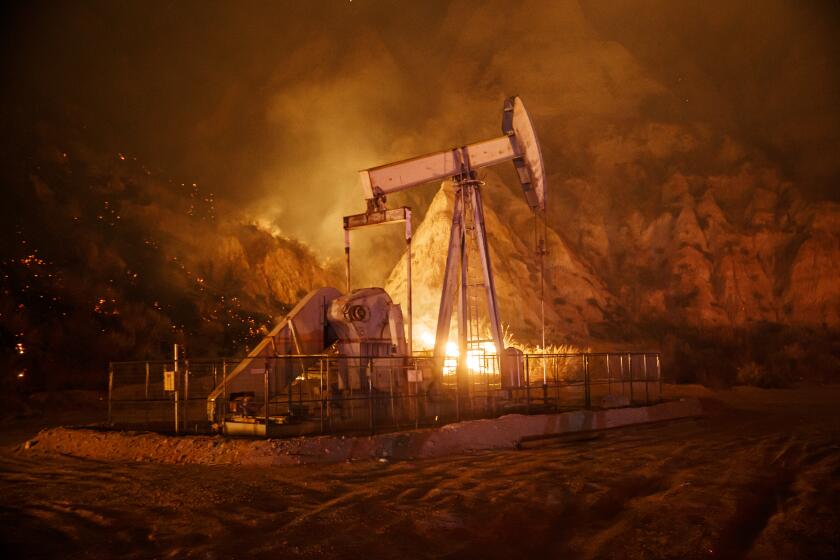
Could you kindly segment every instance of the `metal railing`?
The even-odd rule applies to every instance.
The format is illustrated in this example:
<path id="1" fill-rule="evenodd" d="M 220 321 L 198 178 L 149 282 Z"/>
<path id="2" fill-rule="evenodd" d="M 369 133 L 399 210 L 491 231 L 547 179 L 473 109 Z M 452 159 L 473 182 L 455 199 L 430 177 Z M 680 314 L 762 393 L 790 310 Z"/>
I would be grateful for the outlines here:
<path id="1" fill-rule="evenodd" d="M 444 375 L 433 376 L 433 359 L 428 356 L 351 357 L 328 355 L 282 356 L 257 359 L 234 380 L 229 375 L 243 359 L 213 359 L 169 361 L 113 362 L 109 366 L 108 424 L 114 427 L 184 433 L 205 433 L 222 428 L 229 433 L 258 434 L 278 437 L 328 433 L 372 433 L 435 426 L 467 419 L 490 418 L 512 413 L 533 414 L 583 409 L 653 404 L 662 400 L 660 354 L 652 352 L 593 352 L 562 354 L 524 354 L 502 368 L 496 355 L 484 354 L 471 357 L 463 374 L 444 366 Z M 167 371 L 177 371 L 167 392 L 163 374 Z M 208 417 L 208 397 L 215 392 L 212 422 Z"/>

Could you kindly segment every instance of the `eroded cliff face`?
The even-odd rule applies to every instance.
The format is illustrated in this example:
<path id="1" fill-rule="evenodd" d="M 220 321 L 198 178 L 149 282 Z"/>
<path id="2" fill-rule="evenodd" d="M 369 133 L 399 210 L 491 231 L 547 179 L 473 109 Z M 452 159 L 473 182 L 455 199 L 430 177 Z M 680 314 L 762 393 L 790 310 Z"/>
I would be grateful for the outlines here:
<path id="1" fill-rule="evenodd" d="M 574 180 L 565 184 L 564 211 L 548 215 L 545 298 L 549 342 L 583 342 L 607 333 L 620 334 L 625 327 L 655 323 L 700 329 L 747 328 L 760 322 L 833 329 L 840 328 L 840 205 L 826 202 L 811 204 L 804 202 L 793 185 L 780 179 L 774 170 L 743 165 L 735 174 L 703 177 L 673 173 L 651 197 L 635 206 L 610 204 L 608 195 L 585 180 Z M 539 328 L 539 263 L 534 250 L 533 220 L 523 198 L 490 173 L 484 191 L 488 235 L 502 319 L 520 339 L 538 341 Z M 414 310 L 417 323 L 432 330 L 436 319 L 453 202 L 452 186 L 443 185 L 414 236 Z M 405 254 L 388 279 L 386 288 L 398 301 L 405 302 Z"/>
<path id="2" fill-rule="evenodd" d="M 840 208 L 832 203 L 804 204 L 793 185 L 780 180 L 772 171 L 744 168 L 736 176 L 696 177 L 674 174 L 661 189 L 662 213 L 647 221 L 636 212 L 625 218 L 629 250 L 619 257 L 632 272 L 631 281 L 622 283 L 622 276 L 613 274 L 607 278 L 608 285 L 619 291 L 624 307 L 642 319 L 658 318 L 670 323 L 705 327 L 724 326 L 745 327 L 757 322 L 768 322 L 837 328 L 840 305 L 840 287 L 837 264 Z"/>
<path id="3" fill-rule="evenodd" d="M 502 187 L 491 193 L 488 187 L 485 199 L 485 221 L 498 301 L 503 322 L 516 334 L 538 332 L 540 323 L 539 303 L 540 299 L 539 261 L 534 251 L 531 214 L 525 201 Z M 548 262 L 550 272 L 545 286 L 547 323 L 564 331 L 587 334 L 589 324 L 604 321 L 606 310 L 615 305 L 614 299 L 591 265 L 581 260 L 553 230 L 549 230 L 549 243 L 553 254 Z M 424 219 L 413 237 L 412 286 L 415 338 L 419 342 L 421 332 L 434 332 L 438 311 L 455 194 L 450 183 L 445 183 L 434 199 Z M 386 291 L 406 309 L 406 255 L 403 255 L 386 282 Z M 473 253 L 468 256 L 478 271 L 478 255 Z"/>

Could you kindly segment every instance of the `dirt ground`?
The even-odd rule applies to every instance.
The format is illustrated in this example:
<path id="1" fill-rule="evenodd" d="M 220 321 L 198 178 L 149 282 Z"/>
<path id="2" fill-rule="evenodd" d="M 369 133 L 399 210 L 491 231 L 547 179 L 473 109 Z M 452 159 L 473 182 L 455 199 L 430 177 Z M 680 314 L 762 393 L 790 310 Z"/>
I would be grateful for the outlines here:
<path id="1" fill-rule="evenodd" d="M 35 455 L 15 451 L 45 420 L 7 423 L 0 439 L 0 538 L 5 558 L 263 558 L 636 558 L 840 558 L 840 386 L 780 390 L 741 389 L 714 393 L 695 387 L 671 388 L 671 392 L 704 397 L 711 412 L 707 417 L 616 430 L 583 439 L 540 441 L 518 451 L 492 452 L 413 462 L 366 462 L 280 468 L 99 462 L 63 456 Z"/>

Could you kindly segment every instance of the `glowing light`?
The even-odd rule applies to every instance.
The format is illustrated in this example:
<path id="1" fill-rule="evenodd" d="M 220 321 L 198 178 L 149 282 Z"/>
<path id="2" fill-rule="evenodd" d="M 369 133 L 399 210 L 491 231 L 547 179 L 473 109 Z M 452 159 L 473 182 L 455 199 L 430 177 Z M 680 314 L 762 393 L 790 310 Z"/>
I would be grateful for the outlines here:
<path id="1" fill-rule="evenodd" d="M 420 340 L 422 345 L 421 349 L 426 350 L 430 350 L 434 348 L 435 338 L 430 331 L 426 330 L 422 330 L 420 333 Z"/>
<path id="2" fill-rule="evenodd" d="M 20 259 L 20 263 L 26 266 L 36 265 L 40 265 L 42 266 L 46 264 L 46 262 L 38 257 L 34 254 L 31 254 L 26 257 L 22 259 Z"/>
<path id="3" fill-rule="evenodd" d="M 468 370 L 473 373 L 482 374 L 492 373 L 496 371 L 496 363 L 495 356 L 497 352 L 495 344 L 491 342 L 482 342 L 466 351 L 466 365 Z M 443 369 L 443 375 L 455 375 L 460 354 L 458 342 L 449 341 L 445 344 Z M 416 332 L 420 343 L 417 349 L 426 350 L 434 350 L 435 338 L 431 331 L 421 328 Z"/>
<path id="4" fill-rule="evenodd" d="M 481 359 L 482 352 L 479 350 L 467 350 L 467 366 L 470 371 L 475 372 L 480 372 L 481 368 Z"/>
<path id="5" fill-rule="evenodd" d="M 496 362 L 495 358 L 496 352 L 496 347 L 494 343 L 490 342 L 481 342 L 478 348 L 468 350 L 467 355 L 467 367 L 472 373 L 486 374 L 494 372 Z"/>
<path id="6" fill-rule="evenodd" d="M 21 371 L 17 373 L 17 378 L 24 378 L 25 374 L 23 371 Z"/>
<path id="7" fill-rule="evenodd" d="M 23 343 L 18 343 L 14 346 L 16 350 L 19 355 L 23 355 L 25 352 L 25 348 Z"/>
<path id="8" fill-rule="evenodd" d="M 453 375 L 456 373 L 459 351 L 458 345 L 454 342 L 448 341 L 445 346 L 445 356 L 442 371 L 444 375 Z"/>

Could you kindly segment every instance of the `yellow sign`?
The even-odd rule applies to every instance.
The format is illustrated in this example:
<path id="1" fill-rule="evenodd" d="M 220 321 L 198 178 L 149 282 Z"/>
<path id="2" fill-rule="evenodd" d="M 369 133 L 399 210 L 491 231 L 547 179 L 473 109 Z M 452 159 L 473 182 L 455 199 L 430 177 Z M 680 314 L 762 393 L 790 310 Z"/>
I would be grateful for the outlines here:
<path id="1" fill-rule="evenodd" d="M 170 392 L 175 391 L 175 371 L 170 371 L 164 370 L 164 391 Z"/>

